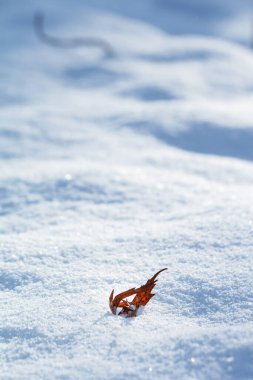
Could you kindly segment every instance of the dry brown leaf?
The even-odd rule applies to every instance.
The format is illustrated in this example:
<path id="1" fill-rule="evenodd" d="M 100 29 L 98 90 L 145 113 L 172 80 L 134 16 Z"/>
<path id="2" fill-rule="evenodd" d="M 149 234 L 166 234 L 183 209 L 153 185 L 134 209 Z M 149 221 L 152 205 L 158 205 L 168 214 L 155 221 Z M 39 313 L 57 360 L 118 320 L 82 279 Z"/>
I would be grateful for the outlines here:
<path id="1" fill-rule="evenodd" d="M 159 271 L 150 279 L 145 284 L 138 288 L 132 288 L 113 297 L 114 293 L 113 289 L 111 293 L 109 299 L 109 305 L 111 310 L 113 314 L 128 317 L 136 317 L 138 311 L 141 306 L 144 307 L 155 294 L 151 293 L 157 282 L 156 277 L 163 271 L 168 269 L 164 268 Z M 132 301 L 128 302 L 125 298 L 133 295 L 135 295 Z"/>

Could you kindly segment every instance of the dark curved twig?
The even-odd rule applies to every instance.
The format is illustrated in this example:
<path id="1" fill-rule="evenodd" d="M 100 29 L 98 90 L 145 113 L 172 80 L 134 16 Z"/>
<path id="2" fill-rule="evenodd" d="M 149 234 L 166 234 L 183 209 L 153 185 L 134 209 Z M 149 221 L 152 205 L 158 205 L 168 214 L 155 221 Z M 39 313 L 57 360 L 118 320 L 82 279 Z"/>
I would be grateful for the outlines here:
<path id="1" fill-rule="evenodd" d="M 106 57 L 109 58 L 113 57 L 115 54 L 113 49 L 111 45 L 102 39 L 93 37 L 81 37 L 73 38 L 67 39 L 69 38 L 56 37 L 48 35 L 45 31 L 44 26 L 44 15 L 40 12 L 36 12 L 34 15 L 34 29 L 36 34 L 41 41 L 47 44 L 57 48 L 64 48 L 69 49 L 81 47 L 85 46 L 90 47 L 97 47 L 103 50 Z"/>

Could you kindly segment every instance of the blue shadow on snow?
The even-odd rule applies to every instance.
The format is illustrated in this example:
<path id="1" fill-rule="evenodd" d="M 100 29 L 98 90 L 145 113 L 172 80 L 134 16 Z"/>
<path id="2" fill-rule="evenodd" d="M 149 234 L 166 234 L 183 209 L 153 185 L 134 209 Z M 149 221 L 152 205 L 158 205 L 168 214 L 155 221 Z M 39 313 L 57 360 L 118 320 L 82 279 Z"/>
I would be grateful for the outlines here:
<path id="1" fill-rule="evenodd" d="M 162 142 L 180 149 L 197 153 L 237 158 L 245 160 L 253 161 L 253 130 L 248 129 L 228 128 L 221 126 L 216 126 L 206 123 L 192 123 L 187 130 L 186 130 L 174 135 L 159 125 L 155 125 L 145 121 L 142 121 L 129 123 L 127 126 L 143 133 L 149 133 Z"/>

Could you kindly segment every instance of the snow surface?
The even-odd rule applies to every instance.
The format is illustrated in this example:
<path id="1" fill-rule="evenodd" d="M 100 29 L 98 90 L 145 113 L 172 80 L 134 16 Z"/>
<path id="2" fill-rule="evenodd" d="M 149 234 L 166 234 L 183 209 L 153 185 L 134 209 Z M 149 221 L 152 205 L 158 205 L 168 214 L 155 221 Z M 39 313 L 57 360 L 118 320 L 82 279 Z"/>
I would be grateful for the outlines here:
<path id="1" fill-rule="evenodd" d="M 98 379 L 253 380 L 253 258 L 252 240 L 253 218 L 253 52 L 248 48 L 253 5 L 250 1 L 146 0 L 133 2 L 99 1 L 13 1 L 1 0 L 0 7 L 1 82 L 0 87 L 0 156 L 2 164 L 0 174 L 0 375 L 1 379 Z M 163 266 L 170 269 L 159 276 L 157 293 L 138 318 L 124 319 L 110 314 L 107 298 L 114 287 L 116 293 L 142 284 Z M 57 49 L 41 43 L 34 34 L 31 21 L 36 10 L 45 11 L 47 32 L 60 36 L 94 36 L 106 40 L 116 52 L 114 58 L 106 59 L 100 49 L 83 47 L 75 50 Z"/>

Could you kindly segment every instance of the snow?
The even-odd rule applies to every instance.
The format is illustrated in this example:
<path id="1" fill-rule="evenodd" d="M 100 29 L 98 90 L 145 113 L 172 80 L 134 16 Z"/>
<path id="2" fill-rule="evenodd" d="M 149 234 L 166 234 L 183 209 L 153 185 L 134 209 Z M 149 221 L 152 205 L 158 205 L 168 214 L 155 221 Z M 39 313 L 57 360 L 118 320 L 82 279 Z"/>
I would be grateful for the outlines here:
<path id="1" fill-rule="evenodd" d="M 185 1 L 146 0 L 129 3 L 107 1 L 16 1 L 0 3 L 1 82 L 0 89 L 0 216 L 0 378 L 4 380 L 49 379 L 98 379 L 249 380 L 253 379 L 253 278 L 252 274 L 253 184 L 253 55 L 250 49 L 250 21 L 253 5 L 248 1 Z M 159 276 L 155 295 L 138 318 L 125 319 L 111 314 L 107 303 L 112 288 L 117 293 L 142 284 L 164 266 L 170 268 Z M 99 48 L 59 49 L 40 43 L 32 28 L 32 18 L 37 9 L 45 12 L 46 29 L 51 35 L 68 37 L 91 36 L 102 38 L 112 46 L 116 56 L 107 59 Z"/>

